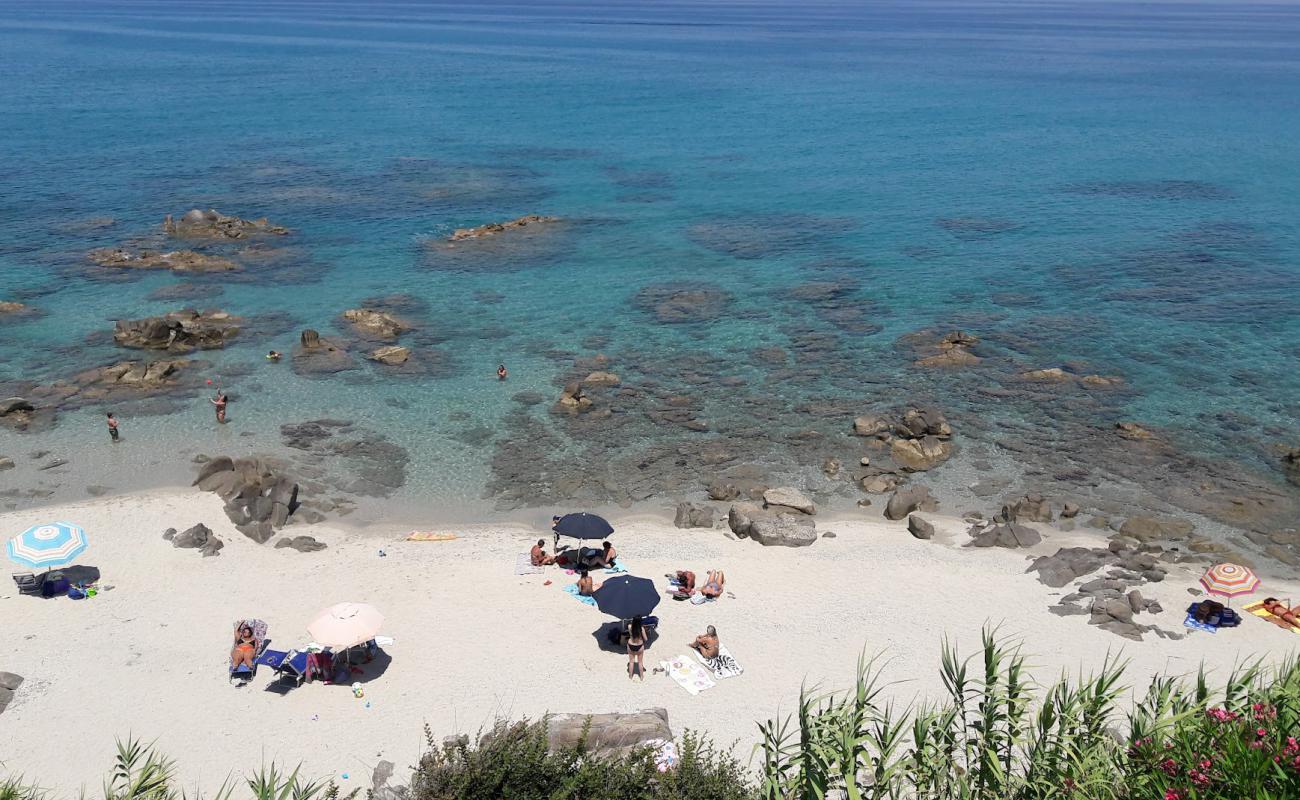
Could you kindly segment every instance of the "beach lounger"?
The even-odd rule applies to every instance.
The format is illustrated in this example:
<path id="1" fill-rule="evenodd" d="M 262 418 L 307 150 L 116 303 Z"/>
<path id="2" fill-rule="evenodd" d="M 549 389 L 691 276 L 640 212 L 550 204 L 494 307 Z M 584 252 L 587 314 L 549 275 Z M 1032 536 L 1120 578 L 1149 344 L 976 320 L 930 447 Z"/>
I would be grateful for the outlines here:
<path id="1" fill-rule="evenodd" d="M 21 595 L 30 595 L 41 596 L 43 579 L 29 572 L 27 573 L 16 573 L 12 575 L 13 579 L 17 586 Z"/>

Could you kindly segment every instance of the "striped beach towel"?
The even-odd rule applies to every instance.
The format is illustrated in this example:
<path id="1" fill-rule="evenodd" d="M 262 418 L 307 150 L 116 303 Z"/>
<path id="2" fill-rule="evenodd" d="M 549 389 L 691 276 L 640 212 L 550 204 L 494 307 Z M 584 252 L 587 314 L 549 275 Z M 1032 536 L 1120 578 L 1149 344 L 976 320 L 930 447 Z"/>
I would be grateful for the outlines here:
<path id="1" fill-rule="evenodd" d="M 744 673 L 744 669 L 732 656 L 725 646 L 720 644 L 718 657 L 706 658 L 697 652 L 697 656 L 700 662 L 713 673 L 714 677 L 721 679 L 740 676 Z"/>
<path id="2" fill-rule="evenodd" d="M 1261 618 L 1293 633 L 1300 634 L 1300 629 L 1290 624 L 1274 615 L 1263 608 L 1263 601 L 1257 601 L 1247 605 L 1242 609 L 1253 615 Z"/>

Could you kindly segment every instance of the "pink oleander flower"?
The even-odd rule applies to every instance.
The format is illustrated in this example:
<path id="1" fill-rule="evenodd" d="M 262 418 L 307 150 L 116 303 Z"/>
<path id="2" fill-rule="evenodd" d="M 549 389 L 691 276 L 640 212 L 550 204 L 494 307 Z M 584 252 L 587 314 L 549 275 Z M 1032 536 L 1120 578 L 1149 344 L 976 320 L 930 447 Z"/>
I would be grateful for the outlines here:
<path id="1" fill-rule="evenodd" d="M 1203 769 L 1209 769 L 1212 765 L 1212 761 L 1208 759 L 1204 759 L 1200 761 L 1199 766 Z"/>
<path id="2" fill-rule="evenodd" d="M 1180 769 L 1177 763 L 1172 758 L 1167 758 L 1160 763 L 1160 767 L 1168 776 L 1175 776 L 1179 773 Z"/>
<path id="3" fill-rule="evenodd" d="M 1165 791 L 1163 800 L 1181 800 L 1182 796 L 1178 790 L 1171 788 Z"/>
<path id="4" fill-rule="evenodd" d="M 1267 729 L 1263 728 L 1258 728 L 1256 731 L 1256 735 L 1259 737 L 1264 737 L 1268 735 Z"/>

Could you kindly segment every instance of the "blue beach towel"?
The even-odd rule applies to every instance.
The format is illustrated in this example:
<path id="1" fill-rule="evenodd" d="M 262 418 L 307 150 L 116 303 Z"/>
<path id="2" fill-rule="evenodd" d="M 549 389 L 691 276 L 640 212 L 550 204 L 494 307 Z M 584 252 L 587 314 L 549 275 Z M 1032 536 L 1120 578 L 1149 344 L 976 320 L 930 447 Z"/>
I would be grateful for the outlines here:
<path id="1" fill-rule="evenodd" d="M 612 574 L 627 573 L 628 571 L 627 567 L 623 564 L 621 560 L 617 560 L 615 564 L 603 570 L 605 574 Z"/>
<path id="2" fill-rule="evenodd" d="M 1183 622 L 1184 626 L 1193 629 L 1206 631 L 1210 633 L 1217 633 L 1217 627 L 1206 623 L 1202 623 L 1196 620 L 1192 614 L 1188 614 Z"/>
<path id="3" fill-rule="evenodd" d="M 583 603 L 596 608 L 597 604 L 593 597 L 579 595 L 578 588 L 576 583 L 564 586 L 563 591 Z"/>

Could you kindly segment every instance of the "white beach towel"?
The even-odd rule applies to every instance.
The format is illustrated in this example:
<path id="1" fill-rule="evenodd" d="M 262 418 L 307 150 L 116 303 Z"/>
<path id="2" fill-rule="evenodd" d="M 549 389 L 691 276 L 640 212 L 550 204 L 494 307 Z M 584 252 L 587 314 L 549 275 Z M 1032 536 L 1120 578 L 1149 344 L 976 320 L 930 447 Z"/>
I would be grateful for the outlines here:
<path id="1" fill-rule="evenodd" d="M 543 567 L 532 565 L 530 552 L 518 554 L 515 566 L 515 575 L 521 575 L 538 574 L 543 572 Z"/>
<path id="2" fill-rule="evenodd" d="M 720 644 L 718 657 L 706 658 L 697 652 L 697 658 L 716 678 L 721 679 L 740 676 L 744 673 L 744 669 L 732 656 L 725 646 Z"/>
<path id="3" fill-rule="evenodd" d="M 683 655 L 660 663 L 660 667 L 664 669 L 669 676 L 691 695 L 694 696 L 716 685 L 706 670 L 689 656 Z"/>

